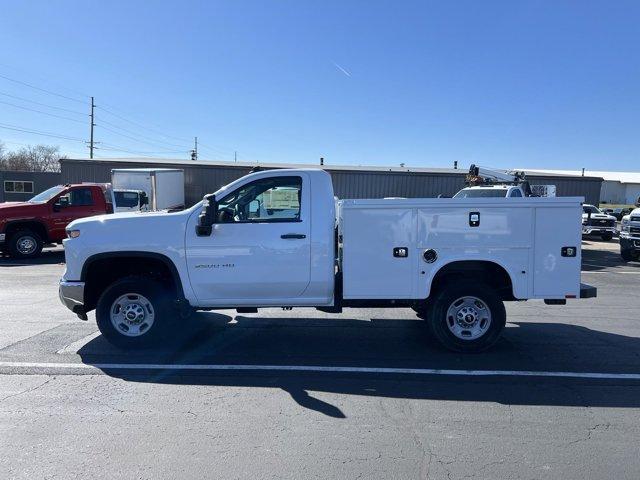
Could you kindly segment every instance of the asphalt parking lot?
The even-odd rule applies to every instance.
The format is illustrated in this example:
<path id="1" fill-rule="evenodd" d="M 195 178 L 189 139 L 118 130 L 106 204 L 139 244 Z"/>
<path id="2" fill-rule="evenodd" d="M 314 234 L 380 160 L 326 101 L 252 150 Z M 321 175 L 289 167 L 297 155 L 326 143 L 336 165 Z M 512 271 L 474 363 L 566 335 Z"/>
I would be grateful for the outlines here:
<path id="1" fill-rule="evenodd" d="M 571 302 L 565 306 L 546 306 L 540 301 L 507 304 L 509 326 L 496 348 L 481 355 L 460 355 L 442 351 L 429 337 L 422 322 L 408 309 L 349 310 L 338 316 L 309 309 L 265 309 L 256 314 L 236 314 L 231 311 L 198 313 L 189 325 L 189 340 L 175 348 L 143 353 L 124 353 L 106 343 L 98 333 L 92 314 L 88 322 L 79 321 L 57 301 L 57 281 L 64 269 L 62 250 L 47 250 L 42 258 L 26 263 L 0 258 L 0 470 L 2 478 L 461 478 L 640 479 L 640 262 L 622 263 L 616 242 L 584 241 L 582 281 L 598 287 L 598 298 Z M 195 368 L 168 370 L 158 365 L 190 365 Z"/>

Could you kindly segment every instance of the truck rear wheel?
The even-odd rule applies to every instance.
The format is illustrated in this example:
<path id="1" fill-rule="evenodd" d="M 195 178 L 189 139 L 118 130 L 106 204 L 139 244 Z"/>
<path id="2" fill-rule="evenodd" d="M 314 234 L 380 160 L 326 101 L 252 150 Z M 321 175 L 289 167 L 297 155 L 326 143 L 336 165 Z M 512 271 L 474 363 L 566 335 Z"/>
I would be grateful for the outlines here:
<path id="1" fill-rule="evenodd" d="M 129 349 L 153 347 L 170 338 L 171 328 L 174 318 L 178 316 L 172 305 L 176 295 L 163 284 L 155 280 L 144 277 L 126 277 L 115 282 L 108 287 L 99 298 L 96 308 L 96 316 L 98 328 L 104 337 L 111 343 L 122 348 Z"/>
<path id="2" fill-rule="evenodd" d="M 436 293 L 429 309 L 428 318 L 431 330 L 435 337 L 444 347 L 453 351 L 471 353 L 483 351 L 494 345 L 498 340 L 506 322 L 506 312 L 502 300 L 492 288 L 475 282 L 466 281 L 442 288 Z"/>
<path id="3" fill-rule="evenodd" d="M 10 255 L 15 258 L 20 258 L 24 259 L 29 258 L 34 258 L 40 255 L 43 247 L 43 241 L 39 235 L 31 230 L 27 229 L 23 229 L 15 231 L 11 234 L 8 240 L 8 250 Z"/>

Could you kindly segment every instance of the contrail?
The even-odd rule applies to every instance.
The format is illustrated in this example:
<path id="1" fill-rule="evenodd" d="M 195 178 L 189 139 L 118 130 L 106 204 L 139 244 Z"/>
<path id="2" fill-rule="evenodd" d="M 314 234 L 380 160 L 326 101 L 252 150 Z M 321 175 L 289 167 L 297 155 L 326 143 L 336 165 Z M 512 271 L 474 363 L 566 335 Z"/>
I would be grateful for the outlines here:
<path id="1" fill-rule="evenodd" d="M 352 74 L 347 70 L 335 62 L 333 62 L 334 66 L 337 68 L 348 77 L 352 77 Z"/>

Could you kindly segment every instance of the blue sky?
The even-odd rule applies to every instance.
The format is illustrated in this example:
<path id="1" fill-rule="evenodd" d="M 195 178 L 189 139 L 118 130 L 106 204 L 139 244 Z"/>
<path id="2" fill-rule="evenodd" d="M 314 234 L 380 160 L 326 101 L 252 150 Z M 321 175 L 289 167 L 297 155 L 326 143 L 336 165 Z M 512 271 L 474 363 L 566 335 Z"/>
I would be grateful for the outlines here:
<path id="1" fill-rule="evenodd" d="M 233 160 L 234 150 L 242 161 L 314 163 L 323 155 L 327 164 L 438 166 L 478 164 L 497 167 L 639 170 L 640 156 L 640 2 L 542 1 L 265 1 L 107 1 L 22 1 L 0 1 L 0 74 L 70 98 L 62 98 L 0 77 L 0 101 L 67 117 L 58 118 L 0 103 L 0 123 L 82 140 L 88 138 L 87 95 L 96 97 L 96 139 L 108 148 L 119 148 L 157 157 L 186 157 L 193 135 L 201 139 L 200 159 Z M 88 154 L 81 141 L 50 138 L 0 128 L 0 138 L 10 150 L 24 143 L 54 143 L 71 156 Z M 98 150 L 98 156 L 136 156 L 116 150 Z"/>

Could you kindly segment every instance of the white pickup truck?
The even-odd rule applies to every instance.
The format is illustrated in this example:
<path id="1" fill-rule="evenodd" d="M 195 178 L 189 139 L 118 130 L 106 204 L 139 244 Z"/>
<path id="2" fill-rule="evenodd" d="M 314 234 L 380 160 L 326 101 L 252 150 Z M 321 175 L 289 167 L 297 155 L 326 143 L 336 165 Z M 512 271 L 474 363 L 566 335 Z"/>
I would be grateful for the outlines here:
<path id="1" fill-rule="evenodd" d="M 630 214 L 623 217 L 621 222 L 620 241 L 620 249 L 623 260 L 627 261 L 640 260 L 640 208 L 635 208 Z"/>
<path id="2" fill-rule="evenodd" d="M 596 288 L 580 284 L 581 256 L 580 238 L 581 198 L 376 199 L 339 201 L 336 209 L 330 175 L 320 169 L 268 170 L 248 175 L 220 189 L 189 209 L 175 213 L 115 214 L 77 220 L 68 225 L 65 244 L 66 270 L 58 288 L 61 301 L 82 319 L 95 308 L 98 328 L 109 341 L 121 347 L 138 348 L 177 337 L 190 311 L 233 308 L 240 312 L 254 312 L 261 307 L 313 307 L 326 312 L 341 312 L 343 307 L 409 307 L 426 319 L 434 336 L 447 348 L 467 352 L 484 350 L 495 343 L 506 323 L 504 301 L 541 299 L 550 304 L 565 304 L 567 298 L 596 297 Z"/>

